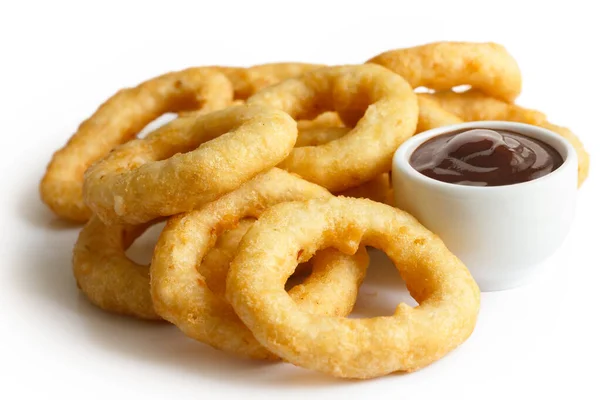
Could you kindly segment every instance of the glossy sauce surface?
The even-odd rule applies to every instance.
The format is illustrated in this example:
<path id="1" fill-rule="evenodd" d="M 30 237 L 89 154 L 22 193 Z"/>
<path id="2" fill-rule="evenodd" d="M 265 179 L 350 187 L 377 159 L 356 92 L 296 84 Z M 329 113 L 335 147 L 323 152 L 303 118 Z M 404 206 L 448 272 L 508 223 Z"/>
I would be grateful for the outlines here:
<path id="1" fill-rule="evenodd" d="M 499 186 L 515 184 L 530 181 L 546 175 L 557 169 L 563 162 L 561 155 L 551 146 L 539 140 L 514 132 L 502 130 L 480 129 L 469 129 L 437 136 L 423 143 L 411 155 L 410 162 L 411 166 L 421 173 L 436 180 L 454 184 L 474 186 Z"/>

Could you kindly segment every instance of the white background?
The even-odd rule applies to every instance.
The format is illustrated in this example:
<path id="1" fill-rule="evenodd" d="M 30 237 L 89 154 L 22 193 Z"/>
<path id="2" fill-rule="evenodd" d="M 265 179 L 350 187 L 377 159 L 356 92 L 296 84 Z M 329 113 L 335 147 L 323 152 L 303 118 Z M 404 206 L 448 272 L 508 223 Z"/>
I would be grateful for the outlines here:
<path id="1" fill-rule="evenodd" d="M 399 398 L 600 398 L 598 382 L 600 347 L 598 284 L 600 265 L 598 254 L 600 186 L 596 165 L 600 156 L 598 23 L 593 1 L 543 2 L 389 1 L 329 2 L 317 1 L 239 2 L 93 2 L 39 1 L 2 2 L 0 8 L 0 177 L 0 261 L 0 398 L 178 398 L 287 398 L 388 397 Z M 473 336 L 457 350 L 431 366 L 413 374 L 398 374 L 366 382 L 341 381 L 290 366 L 240 361 L 185 338 L 172 326 L 145 323 L 108 315 L 95 309 L 78 293 L 70 269 L 70 252 L 79 228 L 55 220 L 38 199 L 37 184 L 53 151 L 63 145 L 80 121 L 90 115 L 99 104 L 118 89 L 167 71 L 194 65 L 215 64 L 247 65 L 275 61 L 299 61 L 329 63 L 360 63 L 385 49 L 415 45 L 438 40 L 498 41 L 508 47 L 522 68 L 525 83 L 519 103 L 545 111 L 553 122 L 571 127 L 583 140 L 592 157 L 592 171 L 579 196 L 577 216 L 568 240 L 548 263 L 546 274 L 529 286 L 505 292 L 483 294 L 479 321 Z M 368 284 L 361 292 L 358 310 L 372 314 L 392 312 L 396 301 L 406 297 L 392 268 L 383 261 L 380 268 L 372 268 Z M 136 244 L 137 258 L 148 259 L 152 235 Z"/>

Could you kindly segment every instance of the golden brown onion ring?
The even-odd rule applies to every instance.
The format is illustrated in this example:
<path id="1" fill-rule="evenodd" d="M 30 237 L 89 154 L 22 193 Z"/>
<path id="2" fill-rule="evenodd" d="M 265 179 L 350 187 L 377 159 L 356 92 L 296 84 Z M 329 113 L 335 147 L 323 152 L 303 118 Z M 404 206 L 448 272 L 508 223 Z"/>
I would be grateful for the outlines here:
<path id="1" fill-rule="evenodd" d="M 82 190 L 85 169 L 105 156 L 115 147 L 132 139 L 148 124 L 164 113 L 188 110 L 199 110 L 206 112 L 223 108 L 229 105 L 234 97 L 231 82 L 217 70 L 208 68 L 190 68 L 181 71 L 169 73 L 146 81 L 135 87 L 120 90 L 100 106 L 93 115 L 82 123 L 66 145 L 55 153 L 40 184 L 41 199 L 58 215 L 64 218 L 79 222 L 87 221 L 92 214 L 83 201 Z"/>
<path id="2" fill-rule="evenodd" d="M 155 311 L 150 294 L 150 278 L 149 265 L 143 265 L 131 260 L 125 252 L 133 242 L 154 222 L 135 226 L 129 225 L 119 225 L 107 226 L 96 217 L 92 217 L 81 231 L 73 252 L 73 271 L 79 288 L 91 302 L 106 311 L 148 320 L 163 320 Z M 254 221 L 247 219 L 240 221 L 238 226 L 224 232 L 219 236 L 214 246 L 207 254 L 198 267 L 213 292 L 224 298 L 226 274 L 230 263 L 236 253 L 239 242 Z"/>
<path id="3" fill-rule="evenodd" d="M 322 65 L 303 63 L 291 63 L 273 63 L 257 65 L 246 68 L 244 67 L 230 67 L 218 66 L 214 67 L 227 76 L 232 83 L 236 100 L 245 100 L 260 90 L 264 88 L 280 82 L 286 79 L 295 77 L 312 70 L 323 67 Z"/>
<path id="4" fill-rule="evenodd" d="M 366 198 L 378 202 L 390 205 L 393 205 L 393 192 L 389 174 L 391 173 L 387 172 L 380 175 L 374 179 L 361 185 L 335 194 L 341 196 L 357 198 Z"/>
<path id="5" fill-rule="evenodd" d="M 290 202 L 274 206 L 264 212 L 241 241 L 237 255 L 231 263 L 227 280 L 226 295 L 238 315 L 262 345 L 293 364 L 344 378 L 371 378 L 399 371 L 414 371 L 435 361 L 464 342 L 475 328 L 480 302 L 480 291 L 466 267 L 447 249 L 439 238 L 419 224 L 412 216 L 395 208 L 368 200 L 336 197 L 299 202 Z M 391 258 L 405 281 L 410 294 L 420 305 L 414 308 L 401 302 L 393 316 L 353 319 L 311 314 L 299 308 L 284 290 L 284 282 L 294 271 L 298 263 L 307 260 L 320 248 L 333 247 L 352 255 L 361 244 L 380 248 Z"/>
<path id="6" fill-rule="evenodd" d="M 217 290 L 196 266 L 215 242 L 220 233 L 234 225 L 243 217 L 257 217 L 269 206 L 282 202 L 302 199 L 332 197 L 324 188 L 303 180 L 280 169 L 275 168 L 246 183 L 236 190 L 197 210 L 171 218 L 163 231 L 156 247 L 151 268 L 151 282 L 152 296 L 157 312 L 164 318 L 178 326 L 186 335 L 217 348 L 242 356 L 261 359 L 278 358 L 261 346 L 238 318 L 228 302 L 222 298 Z M 312 273 L 303 283 L 291 289 L 289 296 L 306 312 L 324 315 L 347 315 L 353 306 L 368 263 L 367 253 L 363 249 L 352 257 L 330 250 L 314 260 Z M 221 279 L 226 274 L 222 271 L 217 273 Z M 301 252 L 294 257 L 303 257 Z"/>
<path id="7" fill-rule="evenodd" d="M 448 90 L 458 86 L 467 85 L 480 90 L 489 95 L 508 101 L 512 101 L 520 94 L 522 82 L 520 70 L 516 61 L 503 46 L 495 43 L 439 42 L 414 47 L 387 51 L 371 59 L 367 62 L 381 65 L 403 76 L 414 88 L 425 87 L 436 90 Z"/>
<path id="8" fill-rule="evenodd" d="M 89 207 L 107 224 L 121 223 L 140 224 L 162 216 L 168 216 L 191 210 L 237 188 L 243 183 L 280 162 L 289 154 L 297 138 L 296 124 L 290 116 L 279 110 L 262 107 L 237 106 L 196 117 L 192 116 L 179 118 L 153 132 L 144 138 L 131 141 L 115 149 L 104 159 L 92 166 L 86 173 L 84 187 L 85 200 Z"/>
<path id="9" fill-rule="evenodd" d="M 401 143 L 414 134 L 417 125 L 418 109 L 416 96 L 404 79 L 384 68 L 373 64 L 331 67 L 311 71 L 301 76 L 264 89 L 248 99 L 247 103 L 273 107 L 283 110 L 297 120 L 314 118 L 326 111 L 336 111 L 346 126 L 355 126 L 349 133 L 338 139 L 318 146 L 297 147 L 279 167 L 298 174 L 309 181 L 319 184 L 333 191 L 340 191 L 368 181 L 380 174 L 390 170 L 393 153 Z"/>

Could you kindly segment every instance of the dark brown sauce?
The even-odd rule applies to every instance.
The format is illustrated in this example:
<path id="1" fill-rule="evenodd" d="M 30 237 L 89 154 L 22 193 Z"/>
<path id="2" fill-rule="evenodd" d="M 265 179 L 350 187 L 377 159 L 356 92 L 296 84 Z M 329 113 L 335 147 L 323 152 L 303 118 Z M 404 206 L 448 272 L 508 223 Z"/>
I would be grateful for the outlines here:
<path id="1" fill-rule="evenodd" d="M 436 180 L 454 184 L 474 186 L 497 186 L 510 185 L 530 181 L 546 175 L 557 169 L 564 161 L 558 151 L 548 144 L 536 139 L 514 132 L 502 130 L 480 129 L 468 129 L 437 136 L 421 144 L 413 153 L 410 158 L 410 165 L 421 173 Z"/>

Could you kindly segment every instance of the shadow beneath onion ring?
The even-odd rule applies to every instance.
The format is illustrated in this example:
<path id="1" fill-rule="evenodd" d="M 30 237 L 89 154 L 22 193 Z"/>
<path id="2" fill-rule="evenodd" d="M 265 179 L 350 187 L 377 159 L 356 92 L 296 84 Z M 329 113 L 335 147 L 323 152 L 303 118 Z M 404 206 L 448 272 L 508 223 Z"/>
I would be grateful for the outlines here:
<path id="1" fill-rule="evenodd" d="M 374 285 L 379 289 L 401 290 L 407 292 L 406 286 L 400 276 L 398 271 L 393 263 L 384 252 L 374 248 L 369 248 L 370 265 L 366 282 Z"/>
<path id="2" fill-rule="evenodd" d="M 256 386 L 266 389 L 284 386 L 288 387 L 329 386 L 341 383 L 338 379 L 280 362 L 272 362 L 242 359 L 215 349 L 187 337 L 174 326 L 164 321 L 143 321 L 105 313 L 89 303 L 84 296 L 80 294 L 78 304 L 79 314 L 85 318 L 86 334 L 93 346 L 98 346 L 107 351 L 116 353 L 116 357 L 125 357 L 136 360 L 143 364 L 151 363 L 160 368 L 175 369 L 178 374 L 198 375 L 234 384 Z"/>
<path id="3" fill-rule="evenodd" d="M 41 235 L 36 235 L 28 239 L 27 247 L 22 248 L 26 252 L 23 265 L 14 269 L 15 277 L 15 282 L 21 286 L 23 294 L 27 296 L 30 302 L 36 302 L 45 307 L 52 307 L 55 312 L 66 312 L 70 314 L 77 313 L 76 297 L 78 290 L 71 269 L 71 262 L 72 248 L 77 233 L 68 231 L 46 232 Z"/>
<path id="4" fill-rule="evenodd" d="M 144 321 L 107 313 L 88 302 L 84 295 L 80 293 L 78 301 L 78 308 L 80 315 L 84 316 L 88 337 L 94 344 L 110 352 L 146 363 L 150 362 L 162 367 L 177 368 L 180 372 L 195 373 L 225 378 L 225 373 L 232 374 L 239 372 L 249 372 L 269 364 L 238 359 L 188 338 L 174 326 L 164 321 Z"/>
<path id="5" fill-rule="evenodd" d="M 394 265 L 385 253 L 377 249 L 369 248 L 370 263 L 365 282 L 360 286 L 357 302 L 349 318 L 366 318 L 378 316 L 392 316 L 399 303 L 405 303 L 413 307 L 417 305 L 416 301 L 411 297 L 403 281 Z"/>
<path id="6" fill-rule="evenodd" d="M 42 227 L 57 230 L 81 228 L 83 224 L 62 219 L 58 217 L 41 201 L 39 189 L 39 183 L 42 178 L 45 171 L 46 165 L 42 164 L 39 169 L 40 174 L 32 174 L 22 179 L 31 183 L 20 197 L 17 206 L 18 215 L 29 224 L 36 227 Z M 175 118 L 177 114 L 171 113 L 165 113 L 149 123 L 140 133 L 138 137 L 144 137 L 150 132 L 169 122 Z M 48 160 L 50 160 L 51 153 L 48 153 Z"/>
<path id="7" fill-rule="evenodd" d="M 60 230 L 79 229 L 84 225 L 81 223 L 73 222 L 62 219 L 56 216 L 42 201 L 39 194 L 38 180 L 32 179 L 28 179 L 29 182 L 36 183 L 27 187 L 21 195 L 17 204 L 17 213 L 26 223 L 32 226 L 40 228 L 45 228 L 53 230 Z"/>
<path id="8" fill-rule="evenodd" d="M 58 312 L 77 313 L 74 299 L 76 299 L 77 289 L 71 268 L 72 249 L 82 225 L 66 222 L 56 217 L 40 200 L 37 183 L 40 177 L 31 175 L 24 178 L 27 182 L 33 183 L 15 194 L 14 211 L 20 218 L 20 222 L 28 228 L 23 230 L 27 232 L 27 236 L 22 239 L 23 246 L 19 249 L 22 253 L 21 258 L 25 261 L 18 268 L 14 268 L 15 282 L 22 287 L 22 292 L 28 297 L 28 302 L 37 301 L 41 306 L 45 306 L 58 308 Z"/>

